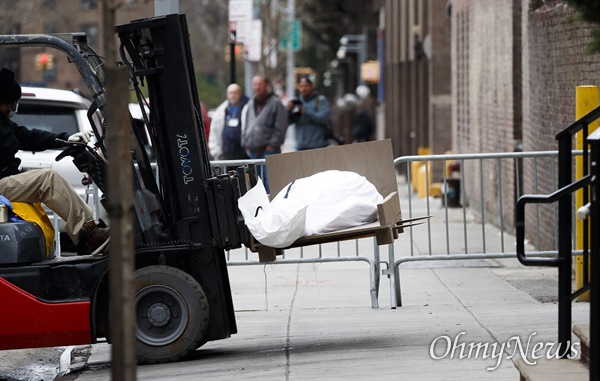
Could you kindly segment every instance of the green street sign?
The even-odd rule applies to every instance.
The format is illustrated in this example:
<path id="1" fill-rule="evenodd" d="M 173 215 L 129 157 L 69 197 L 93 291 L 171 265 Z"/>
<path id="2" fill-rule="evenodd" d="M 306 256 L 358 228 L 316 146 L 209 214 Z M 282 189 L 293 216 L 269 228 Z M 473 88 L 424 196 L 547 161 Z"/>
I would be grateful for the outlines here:
<path id="1" fill-rule="evenodd" d="M 296 19 L 291 24 L 286 20 L 282 20 L 281 25 L 281 36 L 279 44 L 279 51 L 286 51 L 288 47 L 288 44 L 291 44 L 292 49 L 295 53 L 301 49 L 301 36 L 302 30 L 301 21 Z"/>

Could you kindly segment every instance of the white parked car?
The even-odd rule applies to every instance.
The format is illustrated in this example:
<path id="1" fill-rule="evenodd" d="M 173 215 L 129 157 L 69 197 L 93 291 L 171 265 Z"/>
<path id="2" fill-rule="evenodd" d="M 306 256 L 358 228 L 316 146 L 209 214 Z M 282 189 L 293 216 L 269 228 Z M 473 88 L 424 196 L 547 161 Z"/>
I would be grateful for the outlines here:
<path id="1" fill-rule="evenodd" d="M 19 102 L 18 111 L 12 119 L 16 123 L 27 127 L 60 133 L 65 131 L 70 135 L 80 131 L 92 129 L 87 116 L 91 102 L 85 98 L 71 91 L 45 88 L 22 87 L 22 97 Z M 82 184 L 85 175 L 79 171 L 72 162 L 72 157 L 68 156 L 57 163 L 55 159 L 62 149 L 52 149 L 41 152 L 20 151 L 16 154 L 21 160 L 21 170 L 27 170 L 45 168 L 52 168 L 64 177 L 76 190 L 81 197 L 94 209 L 96 203 L 92 193 L 93 188 Z M 100 205 L 100 211 L 96 216 L 104 218 L 106 214 L 104 210 Z M 95 125 L 100 126 L 99 116 L 94 116 L 98 118 Z M 60 230 L 63 231 L 64 222 L 60 226 Z M 67 236 L 63 234 L 62 239 Z"/>

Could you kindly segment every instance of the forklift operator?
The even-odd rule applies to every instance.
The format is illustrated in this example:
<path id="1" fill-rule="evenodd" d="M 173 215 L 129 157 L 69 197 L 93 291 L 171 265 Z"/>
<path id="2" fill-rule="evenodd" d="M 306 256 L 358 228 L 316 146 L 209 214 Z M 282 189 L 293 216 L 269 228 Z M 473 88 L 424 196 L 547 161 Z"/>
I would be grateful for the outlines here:
<path id="1" fill-rule="evenodd" d="M 61 176 L 52 169 L 44 169 L 21 172 L 19 168 L 21 160 L 15 156 L 18 150 L 41 151 L 52 148 L 58 148 L 56 138 L 73 142 L 89 142 L 91 135 L 91 131 L 79 132 L 70 136 L 65 132 L 58 134 L 37 129 L 29 129 L 10 120 L 18 108 L 18 102 L 21 97 L 21 88 L 15 77 L 13 72 L 3 67 L 0 71 L 0 195 L 5 196 L 9 201 L 29 203 L 43 203 L 65 221 L 65 230 L 77 248 L 79 254 L 94 252 L 106 243 L 109 237 L 109 228 L 101 221 L 93 221 L 93 211 L 76 192 L 72 186 Z"/>

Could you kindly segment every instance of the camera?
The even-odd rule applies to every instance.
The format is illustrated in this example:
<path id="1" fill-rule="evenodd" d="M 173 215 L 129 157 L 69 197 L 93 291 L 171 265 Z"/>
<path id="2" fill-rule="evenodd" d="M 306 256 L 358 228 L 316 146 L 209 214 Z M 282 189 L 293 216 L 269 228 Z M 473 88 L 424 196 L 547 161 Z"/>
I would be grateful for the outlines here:
<path id="1" fill-rule="evenodd" d="M 301 109 L 302 103 L 300 100 L 296 99 L 295 99 L 291 101 L 293 105 L 292 108 L 291 112 L 293 117 L 296 118 L 300 118 L 301 114 Z"/>

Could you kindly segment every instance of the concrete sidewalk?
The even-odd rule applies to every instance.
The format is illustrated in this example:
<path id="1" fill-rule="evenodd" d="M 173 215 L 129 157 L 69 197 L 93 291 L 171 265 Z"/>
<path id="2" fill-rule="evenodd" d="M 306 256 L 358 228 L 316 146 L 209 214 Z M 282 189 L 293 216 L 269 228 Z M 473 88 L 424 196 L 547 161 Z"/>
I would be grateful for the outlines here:
<path id="1" fill-rule="evenodd" d="M 501 279 L 494 267 L 453 267 L 411 268 L 403 271 L 404 306 L 397 309 L 384 308 L 370 309 L 365 263 L 332 263 L 319 265 L 273 265 L 230 268 L 239 333 L 226 340 L 211 342 L 202 347 L 187 361 L 169 364 L 138 366 L 138 380 L 196 380 L 201 377 L 215 380 L 250 379 L 273 380 L 311 380 L 315 379 L 364 380 L 370 379 L 385 380 L 518 380 L 519 376 L 511 361 L 505 358 L 511 351 L 499 357 L 460 359 L 442 355 L 449 349 L 446 337 L 453 341 L 460 333 L 459 342 L 472 343 L 501 343 L 520 335 L 524 347 L 533 333 L 531 348 L 535 342 L 556 342 L 557 304 L 540 302 Z M 78 375 L 68 375 L 63 379 L 80 380 L 110 380 L 109 345 L 94 345 L 87 369 Z M 574 321 L 587 321 L 587 304 L 574 304 Z M 435 339 L 437 343 L 435 357 L 445 357 L 436 361 L 430 352 Z"/>
<path id="2" fill-rule="evenodd" d="M 391 309 L 389 280 L 381 277 L 379 309 L 371 309 L 368 264 L 360 262 L 309 264 L 275 264 L 229 267 L 230 276 L 239 333 L 226 340 L 207 343 L 185 361 L 169 364 L 138 366 L 138 380 L 196 380 L 200 377 L 213 380 L 368 380 L 519 380 L 519 374 L 507 357 L 516 351 L 517 340 L 529 355 L 535 343 L 557 343 L 557 305 L 552 301 L 557 292 L 556 269 L 523 267 L 516 259 L 406 263 L 400 266 L 402 307 Z M 95 345 L 83 371 L 66 375 L 60 380 L 110 380 L 110 346 L 106 344 Z M 587 323 L 589 314 L 588 303 L 573 303 L 573 319 L 575 323 Z M 469 356 L 467 345 L 489 344 L 486 359 L 482 350 Z M 446 227 L 439 215 L 431 219 L 430 230 L 435 233 Z M 425 226 L 413 228 L 420 245 L 427 233 Z M 413 215 L 423 215 L 423 201 L 414 200 Z M 459 359 L 461 346 L 452 351 L 454 341 L 466 344 L 465 358 Z M 395 246 L 409 252 L 404 234 Z M 500 355 L 500 345 L 513 345 Z M 431 245 L 446 245 L 443 240 L 437 239 Z M 401 200 L 403 213 L 406 209 L 404 194 Z M 492 353 L 492 343 L 497 343 L 498 349 Z"/>

